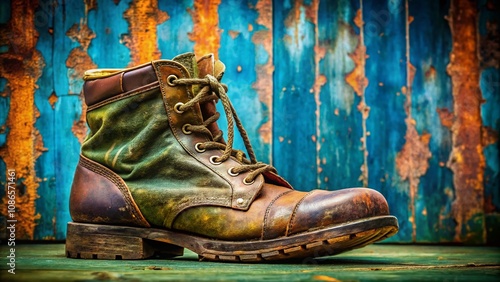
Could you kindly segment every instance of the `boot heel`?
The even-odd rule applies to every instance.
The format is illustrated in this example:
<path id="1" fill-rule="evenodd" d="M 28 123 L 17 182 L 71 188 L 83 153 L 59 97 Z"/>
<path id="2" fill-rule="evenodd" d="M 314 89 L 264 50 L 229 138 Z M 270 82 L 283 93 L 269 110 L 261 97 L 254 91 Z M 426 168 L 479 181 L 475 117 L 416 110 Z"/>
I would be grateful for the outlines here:
<path id="1" fill-rule="evenodd" d="M 154 256 L 156 254 L 163 256 L 178 256 L 183 254 L 183 248 L 174 245 L 153 241 L 135 236 L 100 234 L 98 230 L 99 225 L 88 224 L 68 223 L 66 246 L 66 256 L 70 258 L 95 259 L 109 259 L 113 260 L 144 259 Z"/>

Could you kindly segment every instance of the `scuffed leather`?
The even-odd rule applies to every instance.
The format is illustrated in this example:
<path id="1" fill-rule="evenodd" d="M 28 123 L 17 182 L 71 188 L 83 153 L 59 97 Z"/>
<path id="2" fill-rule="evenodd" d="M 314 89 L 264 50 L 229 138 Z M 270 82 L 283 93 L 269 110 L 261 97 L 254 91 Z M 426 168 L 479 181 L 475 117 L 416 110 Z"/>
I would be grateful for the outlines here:
<path id="1" fill-rule="evenodd" d="M 150 225 L 142 215 L 130 194 L 126 185 L 121 178 L 110 170 L 96 163 L 89 160 L 82 156 L 76 169 L 70 196 L 70 213 L 73 220 L 77 222 L 90 223 L 98 223 L 120 225 L 127 225 L 149 227 Z"/>
<path id="2" fill-rule="evenodd" d="M 188 78 L 192 75 L 213 74 L 224 71 L 223 64 L 214 62 L 213 56 L 209 55 L 199 60 L 197 65 L 184 66 L 176 61 L 159 60 L 133 69 L 126 70 L 102 79 L 86 81 L 94 85 L 85 85 L 86 97 L 94 95 L 100 100 L 88 108 L 87 117 L 90 132 L 82 146 L 82 155 L 110 171 L 120 179 L 128 190 L 119 189 L 109 178 L 79 166 L 75 177 L 71 201 L 74 221 L 111 224 L 126 224 L 131 219 L 126 216 L 120 221 L 116 221 L 116 210 L 124 205 L 123 201 L 128 192 L 147 222 L 152 226 L 178 230 L 221 240 L 273 239 L 336 225 L 359 219 L 389 214 L 387 203 L 381 194 L 371 189 L 347 189 L 335 191 L 314 190 L 310 192 L 295 191 L 288 182 L 273 172 L 266 172 L 258 176 L 249 186 L 242 183 L 248 172 L 233 177 L 227 172 L 241 163 L 232 157 L 217 166 L 210 162 L 210 157 L 223 154 L 220 150 L 195 151 L 196 144 L 210 141 L 208 136 L 194 132 L 187 134 L 182 131 L 184 124 L 201 125 L 203 121 L 215 112 L 215 104 L 211 102 L 195 106 L 182 113 L 174 111 L 175 104 L 189 101 L 198 87 L 175 86 L 168 83 L 168 76 L 173 75 L 179 78 Z M 185 64 L 194 61 L 194 54 L 185 54 L 175 58 Z M 215 122 L 208 127 L 214 135 L 220 130 Z"/>
<path id="3" fill-rule="evenodd" d="M 185 211 L 178 216 L 173 225 L 175 229 L 223 240 L 253 240 L 258 239 L 265 240 L 292 235 L 307 231 L 329 227 L 355 220 L 374 216 L 389 215 L 387 203 L 381 194 L 374 190 L 365 188 L 347 189 L 335 191 L 314 190 L 310 192 L 301 192 L 270 184 L 264 184 L 261 194 L 254 201 L 247 211 L 242 211 L 219 207 L 196 207 Z"/>

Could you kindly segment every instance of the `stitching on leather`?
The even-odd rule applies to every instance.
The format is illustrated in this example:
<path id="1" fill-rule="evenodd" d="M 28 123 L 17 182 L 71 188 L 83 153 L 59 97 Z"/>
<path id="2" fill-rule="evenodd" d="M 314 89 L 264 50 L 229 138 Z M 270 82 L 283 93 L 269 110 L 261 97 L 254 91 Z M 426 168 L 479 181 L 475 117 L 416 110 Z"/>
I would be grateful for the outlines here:
<path id="1" fill-rule="evenodd" d="M 293 192 L 293 190 L 288 190 L 290 191 L 285 191 L 280 194 L 273 199 L 270 203 L 266 209 L 265 217 L 264 218 L 263 226 L 261 234 L 261 240 L 264 240 L 266 233 L 267 227 L 266 229 L 268 217 L 270 212 L 271 208 L 275 202 L 276 201 L 283 196 L 289 193 Z"/>
<path id="2" fill-rule="evenodd" d="M 79 164 L 83 167 L 92 171 L 104 177 L 109 180 L 118 187 L 122 194 L 129 207 L 129 210 L 132 214 L 138 225 L 142 226 L 151 227 L 147 221 L 139 210 L 135 202 L 131 197 L 130 192 L 128 188 L 121 178 L 113 172 L 107 168 L 99 164 L 94 162 L 87 158 L 82 155 L 81 154 Z"/>
<path id="3" fill-rule="evenodd" d="M 120 94 L 114 96 L 99 102 L 90 106 L 88 106 L 87 111 L 88 112 L 103 106 L 117 101 L 123 99 L 131 97 L 136 95 L 143 94 L 143 93 L 154 89 L 159 87 L 158 82 L 159 81 L 156 81 L 149 84 L 140 87 L 130 91 Z"/>
<path id="4" fill-rule="evenodd" d="M 302 203 L 306 197 L 307 197 L 315 192 L 315 190 L 314 190 L 312 191 L 311 191 L 305 195 L 304 196 L 296 205 L 294 208 L 294 210 L 290 219 L 289 225 L 287 227 L 285 234 L 285 236 L 287 236 L 289 235 L 289 231 L 293 228 L 294 222 L 296 215 L 296 213 L 299 207 Z"/>

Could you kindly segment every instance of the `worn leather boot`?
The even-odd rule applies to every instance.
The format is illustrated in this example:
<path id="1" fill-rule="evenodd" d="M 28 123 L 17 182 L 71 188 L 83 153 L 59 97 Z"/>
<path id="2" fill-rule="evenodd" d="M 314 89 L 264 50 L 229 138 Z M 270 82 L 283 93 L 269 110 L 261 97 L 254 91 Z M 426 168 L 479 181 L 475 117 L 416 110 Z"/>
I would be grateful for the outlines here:
<path id="1" fill-rule="evenodd" d="M 68 224 L 66 251 L 68 257 L 103 259 L 141 259 L 156 255 L 173 256 L 182 255 L 185 247 L 197 253 L 202 260 L 216 260 L 249 262 L 325 256 L 364 246 L 391 236 L 398 231 L 397 218 L 390 216 L 386 200 L 378 191 L 364 188 L 347 189 L 335 191 L 314 190 L 309 192 L 295 191 L 270 165 L 257 162 L 246 134 L 226 93 L 227 87 L 220 82 L 225 66 L 208 54 L 197 61 L 192 53 L 187 53 L 170 60 L 159 60 L 130 69 L 114 70 L 101 69 L 85 72 L 83 92 L 87 106 L 87 121 L 90 130 L 81 148 L 81 157 L 75 173 L 70 200 L 70 210 L 73 221 Z M 216 122 L 220 116 L 215 107 L 216 100 L 222 103 L 228 124 L 226 141 Z M 234 123 L 246 144 L 248 160 L 242 151 L 233 149 Z"/>

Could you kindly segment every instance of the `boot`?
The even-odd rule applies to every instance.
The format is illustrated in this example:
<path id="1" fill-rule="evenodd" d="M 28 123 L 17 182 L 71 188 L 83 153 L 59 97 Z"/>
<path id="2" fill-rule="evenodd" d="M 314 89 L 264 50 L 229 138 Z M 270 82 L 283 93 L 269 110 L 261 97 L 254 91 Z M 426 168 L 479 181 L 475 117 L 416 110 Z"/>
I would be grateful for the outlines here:
<path id="1" fill-rule="evenodd" d="M 398 229 L 397 219 L 390 215 L 386 200 L 379 192 L 365 188 L 346 189 L 334 191 L 315 190 L 308 192 L 296 191 L 269 165 L 257 161 L 247 136 L 226 93 L 228 88 L 220 82 L 225 66 L 208 54 L 197 61 L 193 53 L 178 56 L 172 60 L 159 60 L 133 68 L 118 70 L 101 69 L 85 72 L 83 92 L 87 106 L 88 135 L 82 144 L 80 160 L 76 169 L 70 197 L 70 211 L 73 221 L 67 224 L 66 256 L 74 258 L 111 259 L 140 259 L 156 256 L 180 256 L 185 247 L 198 254 L 201 260 L 248 262 L 326 256 L 361 247 L 394 235 Z M 226 141 L 216 122 L 220 116 L 215 107 L 217 101 L 222 103 L 228 124 Z M 243 139 L 249 156 L 233 147 L 234 123 Z"/>

